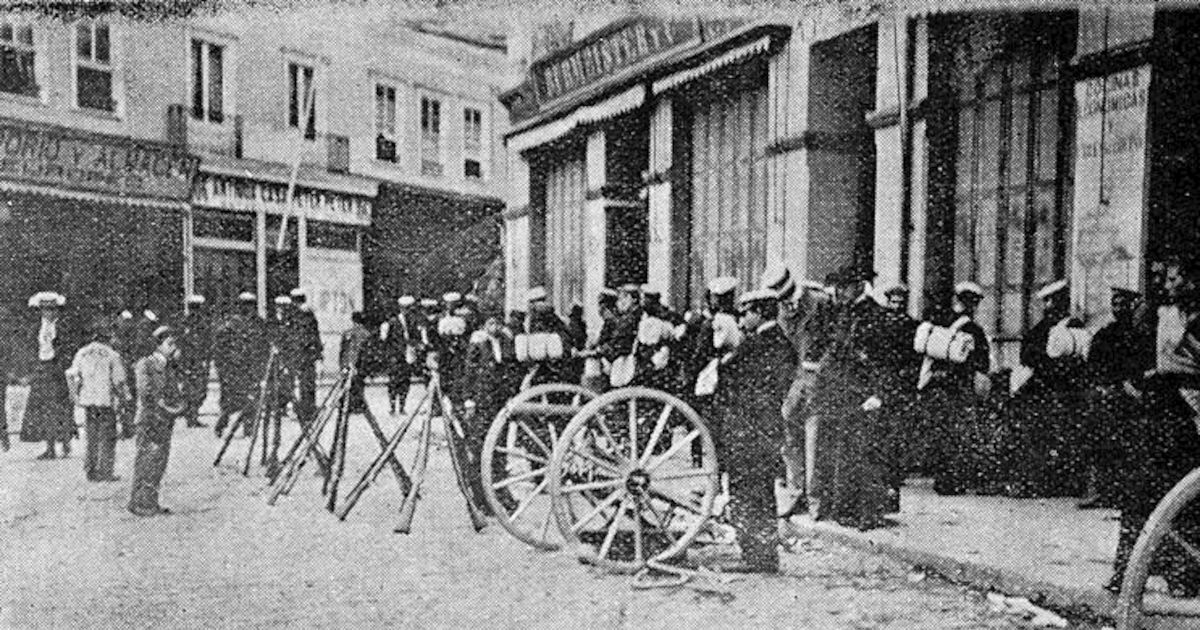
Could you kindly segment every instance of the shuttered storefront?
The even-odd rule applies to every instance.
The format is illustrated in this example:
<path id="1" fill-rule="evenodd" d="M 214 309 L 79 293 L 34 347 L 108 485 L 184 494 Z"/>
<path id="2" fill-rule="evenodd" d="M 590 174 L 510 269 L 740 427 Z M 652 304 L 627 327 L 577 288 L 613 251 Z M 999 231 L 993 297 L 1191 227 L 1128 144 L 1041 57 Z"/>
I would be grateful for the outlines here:
<path id="1" fill-rule="evenodd" d="M 714 277 L 729 275 L 739 278 L 743 288 L 753 286 L 765 266 L 768 223 L 768 174 L 764 150 L 767 143 L 767 118 L 768 96 L 765 73 L 759 64 L 748 64 L 687 88 L 692 112 L 691 201 L 691 294 L 695 302 L 704 295 L 706 283 Z"/>
<path id="2" fill-rule="evenodd" d="M 559 314 L 566 314 L 573 302 L 584 303 L 585 225 L 583 215 L 586 190 L 585 169 L 585 158 L 582 150 L 565 150 L 554 159 L 546 160 L 545 202 L 546 288 Z"/>

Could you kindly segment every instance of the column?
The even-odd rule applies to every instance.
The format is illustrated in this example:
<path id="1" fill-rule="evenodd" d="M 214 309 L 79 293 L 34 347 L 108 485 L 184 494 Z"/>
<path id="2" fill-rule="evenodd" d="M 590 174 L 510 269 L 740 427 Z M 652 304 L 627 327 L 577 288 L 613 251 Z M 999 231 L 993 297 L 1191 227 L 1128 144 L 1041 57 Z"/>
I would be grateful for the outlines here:
<path id="1" fill-rule="evenodd" d="M 873 259 L 879 287 L 888 287 L 904 280 L 906 243 L 908 231 L 905 202 L 906 181 L 904 148 L 907 122 L 907 60 L 905 55 L 907 38 L 906 17 L 902 10 L 880 18 L 877 30 L 876 87 L 876 108 L 869 119 L 874 131 L 876 154 L 875 183 L 875 222 Z"/>
<path id="2" fill-rule="evenodd" d="M 186 314 L 190 308 L 186 298 L 195 292 L 194 261 L 194 248 L 193 235 L 194 217 L 192 207 L 189 203 L 184 212 L 182 240 L 183 246 L 183 286 L 184 300 L 183 309 Z"/>
<path id="3" fill-rule="evenodd" d="M 605 284 L 607 237 L 607 208 L 603 190 L 607 182 L 607 133 L 601 129 L 589 134 L 586 141 L 585 182 L 586 193 L 583 211 L 584 221 L 584 255 L 585 259 L 583 291 L 584 316 L 590 330 L 599 330 L 601 323 L 596 297 Z"/>
<path id="4" fill-rule="evenodd" d="M 662 289 L 664 303 L 671 303 L 672 291 L 684 291 L 684 287 L 672 287 L 672 267 L 675 260 L 672 247 L 674 242 L 672 215 L 672 181 L 670 175 L 673 162 L 673 115 L 672 100 L 664 98 L 655 103 L 650 119 L 649 172 L 647 186 L 648 216 L 648 252 L 647 282 Z"/>
<path id="5" fill-rule="evenodd" d="M 267 248 L 266 210 L 263 195 L 263 186 L 255 184 L 256 202 L 255 255 L 257 309 L 260 317 L 267 317 Z"/>
<path id="6" fill-rule="evenodd" d="M 808 150 L 804 144 L 804 133 L 807 129 L 807 89 L 811 40 L 816 26 L 811 17 L 798 22 L 785 48 L 770 59 L 768 74 L 769 105 L 768 114 L 769 141 L 768 148 L 768 174 L 769 180 L 768 201 L 770 226 L 767 255 L 769 261 L 783 260 L 798 278 L 808 277 L 808 230 L 809 185 Z"/>
<path id="7" fill-rule="evenodd" d="M 928 164 L 929 142 L 925 115 L 921 113 L 911 117 L 909 136 L 910 159 L 909 164 L 909 210 L 910 223 L 907 232 L 908 245 L 907 280 L 910 290 L 909 314 L 918 318 L 924 311 L 928 193 Z M 911 52 L 911 100 L 913 104 L 923 104 L 928 97 L 929 69 L 929 35 L 927 18 L 921 17 L 913 21 Z M 914 108 L 910 106 L 909 111 L 914 113 Z"/>

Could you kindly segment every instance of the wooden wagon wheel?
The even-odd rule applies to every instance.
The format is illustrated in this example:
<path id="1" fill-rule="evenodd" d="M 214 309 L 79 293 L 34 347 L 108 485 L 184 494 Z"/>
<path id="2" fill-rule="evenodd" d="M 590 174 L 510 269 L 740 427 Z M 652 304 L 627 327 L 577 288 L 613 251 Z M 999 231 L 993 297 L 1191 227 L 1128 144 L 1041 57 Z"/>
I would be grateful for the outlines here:
<path id="1" fill-rule="evenodd" d="M 535 386 L 521 392 L 509 401 L 493 420 L 486 435 L 481 456 L 481 476 L 485 498 L 500 524 L 515 537 L 538 549 L 552 551 L 560 548 L 561 542 L 556 528 L 550 525 L 553 517 L 546 473 L 553 453 L 554 445 L 566 424 L 582 406 L 596 396 L 595 392 L 574 384 L 556 383 Z"/>
<path id="2" fill-rule="evenodd" d="M 1152 590 L 1147 587 L 1156 558 L 1164 551 L 1172 552 L 1190 564 L 1193 570 L 1200 571 L 1200 542 L 1195 532 L 1185 532 L 1181 526 L 1200 512 L 1200 468 L 1186 475 L 1160 502 L 1149 518 L 1138 539 L 1130 556 L 1118 599 L 1117 622 L 1119 630 L 1140 630 L 1161 625 L 1148 623 L 1154 618 L 1161 622 L 1173 616 L 1178 622 L 1180 617 L 1200 618 L 1200 597 Z"/>
<path id="3" fill-rule="evenodd" d="M 566 544 L 584 561 L 615 572 L 635 572 L 651 561 L 660 562 L 682 555 L 709 520 L 720 485 L 716 456 L 711 434 L 697 413 L 682 400 L 659 390 L 635 387 L 611 391 L 586 404 L 573 418 L 558 441 L 550 467 L 549 485 L 556 521 Z M 694 465 L 690 445 L 699 439 L 703 455 Z"/>

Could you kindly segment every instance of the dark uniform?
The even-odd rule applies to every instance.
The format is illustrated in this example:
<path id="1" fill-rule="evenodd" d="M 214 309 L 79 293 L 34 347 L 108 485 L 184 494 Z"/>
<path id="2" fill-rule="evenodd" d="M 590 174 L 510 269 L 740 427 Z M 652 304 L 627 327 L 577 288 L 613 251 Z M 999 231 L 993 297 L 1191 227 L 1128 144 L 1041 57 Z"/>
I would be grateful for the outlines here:
<path id="1" fill-rule="evenodd" d="M 134 466 L 131 497 L 128 509 L 139 516 L 152 516 L 167 512 L 159 503 L 159 489 L 167 466 L 175 417 L 181 413 L 185 406 L 182 384 L 172 379 L 170 375 L 177 373 L 169 369 L 169 358 L 157 352 L 153 352 L 135 363 L 135 374 L 138 385 L 137 420 L 137 453 Z"/>
<path id="2" fill-rule="evenodd" d="M 129 311 L 123 311 L 117 318 L 114 335 L 115 343 L 114 348 L 121 355 L 126 373 L 132 376 L 134 365 L 139 358 L 135 344 L 137 333 L 137 322 Z M 133 405 L 123 405 L 118 411 L 119 436 L 123 438 L 132 438 L 134 433 L 134 419 L 135 409 Z M 130 377 L 129 382 L 132 396 L 136 399 L 136 380 Z"/>
<path id="3" fill-rule="evenodd" d="M 1090 475 L 1088 495 L 1079 507 L 1117 507 L 1120 490 L 1117 477 L 1127 465 L 1126 456 L 1134 438 L 1131 434 L 1140 410 L 1140 401 L 1126 389 L 1140 385 L 1145 371 L 1154 367 L 1153 338 L 1146 328 L 1134 320 L 1134 313 L 1131 304 L 1124 308 L 1114 308 L 1114 321 L 1101 328 L 1092 339 L 1088 359 L 1088 369 L 1092 386 L 1082 439 Z M 1137 299 L 1138 293 L 1114 288 L 1114 299 Z"/>
<path id="4" fill-rule="evenodd" d="M 401 310 L 387 321 L 387 331 L 384 344 L 388 369 L 388 390 L 393 411 L 403 411 L 416 359 L 414 336 L 417 332 L 414 314 L 409 301 L 401 304 Z"/>
<path id="5" fill-rule="evenodd" d="M 184 414 L 189 427 L 203 427 L 198 418 L 200 409 L 207 395 L 209 369 L 213 354 L 213 333 L 209 312 L 200 304 L 193 304 L 188 314 L 183 318 L 180 333 L 179 344 L 180 356 L 178 360 L 179 370 L 184 384 L 186 404 Z"/>
<path id="6" fill-rule="evenodd" d="M 216 350 L 215 354 L 220 384 L 221 415 L 214 429 L 218 434 L 222 434 L 231 417 L 237 414 L 253 413 L 260 381 L 264 376 L 270 353 L 270 343 L 266 322 L 254 312 L 253 302 L 243 301 L 240 306 L 241 310 L 225 318 L 215 331 Z M 248 416 L 243 424 L 244 433 L 248 436 L 252 428 Z"/>
<path id="7" fill-rule="evenodd" d="M 477 505 L 487 507 L 480 474 L 483 446 L 490 424 L 507 401 L 514 395 L 519 384 L 519 368 L 516 364 L 513 337 L 501 329 L 494 335 L 482 329 L 471 335 L 465 354 L 464 396 L 473 403 L 473 410 L 464 415 L 463 430 L 465 435 L 466 447 L 472 459 L 465 467 L 469 482 L 474 492 Z M 497 464 L 502 470 L 503 458 Z"/>
<path id="8" fill-rule="evenodd" d="M 323 359 L 324 349 L 316 316 L 307 306 L 304 295 L 293 292 L 293 304 L 285 320 L 284 337 L 284 364 L 292 380 L 288 381 L 289 391 L 294 380 L 297 396 L 295 409 L 298 421 L 304 426 L 313 419 L 316 412 L 316 392 L 317 364 Z"/>
<path id="9" fill-rule="evenodd" d="M 1008 408 L 1009 423 L 1016 431 L 1015 450 L 1009 462 L 1010 477 L 1016 481 L 1015 495 L 1029 497 L 1078 496 L 1083 489 L 1082 448 L 1075 441 L 1085 408 L 1086 366 L 1082 358 L 1074 356 L 1052 358 L 1046 353 L 1050 332 L 1055 326 L 1064 325 L 1070 328 L 1082 328 L 1082 322 L 1066 316 L 1045 318 L 1032 328 L 1022 341 L 1020 357 L 1021 364 L 1032 370 L 1032 375 L 1015 395 Z"/>
<path id="10" fill-rule="evenodd" d="M 809 495 L 818 499 L 818 517 L 865 530 L 881 526 L 885 523 L 882 515 L 894 508 L 894 497 L 889 497 L 894 453 L 889 452 L 887 405 L 895 403 L 897 359 L 907 348 L 911 354 L 911 337 L 898 338 L 892 313 L 877 303 L 867 294 L 848 306 L 842 306 L 835 328 L 835 336 L 822 362 L 813 397 L 813 412 L 820 417 L 812 491 Z"/>
<path id="11" fill-rule="evenodd" d="M 343 372 L 353 369 L 355 373 L 350 385 L 349 394 L 348 413 L 364 413 L 368 410 L 365 398 L 365 377 L 362 372 L 363 360 L 371 334 L 362 321 L 361 314 L 355 313 L 353 319 L 354 325 L 343 333 L 340 340 L 339 357 L 339 366 Z"/>
<path id="12" fill-rule="evenodd" d="M 776 322 L 772 321 L 759 327 L 758 331 L 747 336 L 732 356 L 720 369 L 716 406 L 719 410 L 722 451 L 718 457 L 729 474 L 730 516 L 737 529 L 744 562 L 753 570 L 771 572 L 778 571 L 777 518 L 774 497 L 775 479 L 781 475 L 780 445 L 785 437 L 781 405 L 790 385 L 797 361 L 796 352 Z"/>

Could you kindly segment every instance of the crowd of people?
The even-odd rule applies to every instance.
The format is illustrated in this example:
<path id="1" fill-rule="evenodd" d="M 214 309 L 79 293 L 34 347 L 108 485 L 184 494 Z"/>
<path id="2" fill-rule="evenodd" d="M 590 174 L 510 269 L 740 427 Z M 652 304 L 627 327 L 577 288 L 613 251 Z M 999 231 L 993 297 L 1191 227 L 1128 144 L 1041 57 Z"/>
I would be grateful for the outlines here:
<path id="1" fill-rule="evenodd" d="M 441 390 L 463 424 L 470 486 L 478 504 L 485 508 L 478 464 L 487 427 L 508 399 L 524 388 L 543 383 L 581 383 L 596 390 L 640 385 L 672 393 L 697 409 L 711 430 L 730 494 L 729 508 L 748 571 L 776 571 L 776 516 L 801 511 L 862 530 L 885 526 L 899 509 L 902 486 L 913 473 L 931 476 L 937 494 L 987 493 L 1024 497 L 1079 497 L 1079 508 L 1120 508 L 1122 531 L 1112 585 L 1117 585 L 1140 527 L 1172 484 L 1200 463 L 1200 267 L 1176 258 L 1156 264 L 1147 295 L 1120 286 L 1111 290 L 1112 321 L 1093 334 L 1071 315 L 1068 283 L 1052 281 L 1037 292 L 1042 316 L 1022 340 L 1018 367 L 1001 370 L 977 312 L 987 293 L 976 282 L 961 282 L 920 321 L 908 315 L 906 286 L 878 291 L 872 271 L 846 267 L 817 282 L 797 281 L 785 266 L 768 268 L 758 286 L 742 292 L 734 277 L 712 279 L 701 308 L 676 313 L 649 284 L 606 289 L 596 296 L 601 325 L 589 332 L 580 304 L 561 317 L 541 286 L 529 290 L 524 311 L 489 310 L 472 294 L 447 293 L 439 300 L 404 295 L 383 323 L 370 327 L 360 312 L 342 338 L 340 368 L 353 375 L 351 412 L 370 412 L 362 393 L 366 377 L 384 376 L 392 414 L 404 411 L 412 384 L 439 375 Z M 138 450 L 130 509 L 139 514 L 161 513 L 157 495 L 176 417 L 195 427 L 214 366 L 221 391 L 216 434 L 238 429 L 254 408 L 265 369 L 275 368 L 302 425 L 314 418 L 317 367 L 323 351 L 315 319 L 298 290 L 276 299 L 270 318 L 258 317 L 254 294 L 243 294 L 233 312 L 213 317 L 200 296 L 189 296 L 187 315 L 168 325 L 149 312 L 95 321 L 78 352 L 59 319 L 64 296 L 40 293 L 29 302 L 42 313 L 35 340 L 38 354 L 21 439 L 46 443 L 45 459 L 67 452 L 75 430 L 70 400 L 86 409 L 88 480 L 112 481 L 114 442 L 137 426 Z M 1160 569 L 1173 589 L 1195 593 L 1200 575 L 1168 556 Z M 794 505 L 775 506 L 775 481 L 782 476 L 801 491 Z M 1200 537 L 1199 513 L 1186 521 L 1181 535 Z"/>

